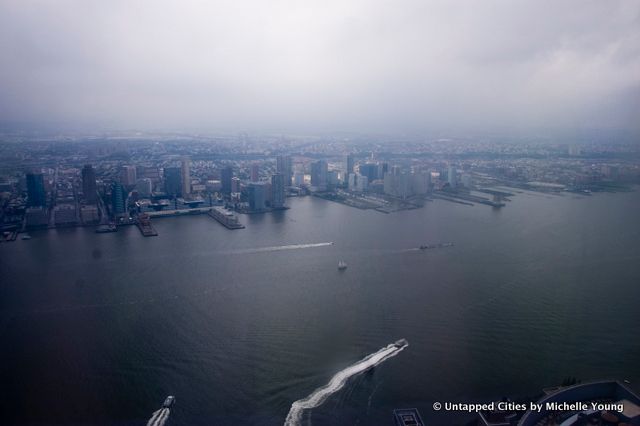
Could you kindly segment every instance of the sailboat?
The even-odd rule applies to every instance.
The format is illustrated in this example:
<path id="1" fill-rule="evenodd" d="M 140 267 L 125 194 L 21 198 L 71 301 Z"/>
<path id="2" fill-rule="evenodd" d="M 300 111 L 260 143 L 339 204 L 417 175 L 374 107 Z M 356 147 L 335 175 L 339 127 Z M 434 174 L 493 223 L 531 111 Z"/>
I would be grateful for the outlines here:
<path id="1" fill-rule="evenodd" d="M 341 260 L 338 263 L 338 270 L 343 270 L 347 269 L 347 263 L 345 261 Z"/>

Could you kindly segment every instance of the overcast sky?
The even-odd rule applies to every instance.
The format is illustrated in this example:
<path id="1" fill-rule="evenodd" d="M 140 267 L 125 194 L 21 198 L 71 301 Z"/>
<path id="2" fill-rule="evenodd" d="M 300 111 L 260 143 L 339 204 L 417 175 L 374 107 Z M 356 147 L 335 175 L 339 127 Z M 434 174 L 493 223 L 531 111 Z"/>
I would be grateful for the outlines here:
<path id="1" fill-rule="evenodd" d="M 58 123 L 144 129 L 244 129 L 394 131 L 439 128 L 553 127 L 578 129 L 606 127 L 640 129 L 640 1 L 591 0 L 567 1 L 466 1 L 388 0 L 178 1 L 0 0 L 0 122 Z"/>

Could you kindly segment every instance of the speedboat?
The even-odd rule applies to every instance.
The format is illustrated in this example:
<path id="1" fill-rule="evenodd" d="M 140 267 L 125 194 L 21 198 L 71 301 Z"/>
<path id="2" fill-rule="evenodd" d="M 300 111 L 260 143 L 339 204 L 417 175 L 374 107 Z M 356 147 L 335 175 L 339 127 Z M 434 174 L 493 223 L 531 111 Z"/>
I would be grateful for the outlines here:
<path id="1" fill-rule="evenodd" d="M 170 408 L 175 402 L 175 397 L 173 396 L 168 396 L 165 400 L 162 406 L 164 408 Z"/>
<path id="2" fill-rule="evenodd" d="M 408 342 L 407 340 L 403 338 L 404 339 L 400 339 L 393 343 L 393 344 L 395 347 L 400 349 L 406 347 L 404 346 L 408 346 Z"/>
<path id="3" fill-rule="evenodd" d="M 338 269 L 341 270 L 345 270 L 347 267 L 347 263 L 345 261 L 341 260 L 338 263 Z"/>

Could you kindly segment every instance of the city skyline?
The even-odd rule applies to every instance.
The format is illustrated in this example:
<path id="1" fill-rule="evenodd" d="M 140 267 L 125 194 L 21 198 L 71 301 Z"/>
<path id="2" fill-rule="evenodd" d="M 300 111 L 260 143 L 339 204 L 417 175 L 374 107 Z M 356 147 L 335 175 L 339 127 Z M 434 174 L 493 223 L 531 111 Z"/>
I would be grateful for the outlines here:
<path id="1" fill-rule="evenodd" d="M 0 424 L 9 426 L 242 425 L 270 426 L 381 425 L 551 426 L 640 425 L 640 340 L 636 339 L 640 303 L 640 0 L 182 0 L 0 0 Z"/>

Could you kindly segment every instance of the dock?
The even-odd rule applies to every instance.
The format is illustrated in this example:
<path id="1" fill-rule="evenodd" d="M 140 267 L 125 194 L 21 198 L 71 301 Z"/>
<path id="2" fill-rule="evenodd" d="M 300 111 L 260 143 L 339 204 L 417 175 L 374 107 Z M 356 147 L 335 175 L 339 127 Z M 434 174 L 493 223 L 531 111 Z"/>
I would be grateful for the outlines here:
<path id="1" fill-rule="evenodd" d="M 246 227 L 239 222 L 237 216 L 231 211 L 221 206 L 214 206 L 208 211 L 208 215 L 223 225 L 228 229 L 234 230 L 235 229 L 242 229 Z"/>
<path id="2" fill-rule="evenodd" d="M 154 227 L 152 226 L 150 218 L 148 214 L 143 213 L 138 216 L 136 223 L 142 235 L 146 237 L 157 236 L 158 234 Z"/>

